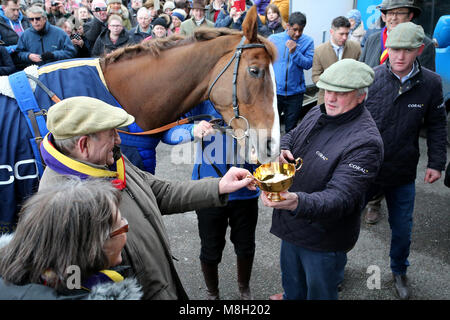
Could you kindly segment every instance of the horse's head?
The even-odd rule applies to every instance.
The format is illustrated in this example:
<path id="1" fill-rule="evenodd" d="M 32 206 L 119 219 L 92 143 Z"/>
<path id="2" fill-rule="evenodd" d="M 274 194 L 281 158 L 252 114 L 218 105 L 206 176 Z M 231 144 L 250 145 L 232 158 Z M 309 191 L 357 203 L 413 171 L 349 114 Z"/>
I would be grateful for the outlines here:
<path id="1" fill-rule="evenodd" d="M 244 146 L 247 139 L 239 139 L 248 133 L 250 146 L 247 150 L 254 151 L 259 162 L 263 163 L 269 161 L 279 154 L 280 138 L 280 130 L 277 106 L 275 77 L 272 62 L 275 58 L 276 51 L 271 43 L 257 35 L 257 15 L 256 8 L 254 5 L 247 13 L 243 26 L 243 42 L 235 45 L 231 54 L 225 54 L 212 72 L 212 78 L 210 82 L 210 99 L 228 124 L 233 127 L 235 135 L 241 147 L 241 153 L 246 150 Z M 242 40 L 238 33 L 234 38 Z M 233 75 L 237 69 L 237 76 Z M 240 50 L 240 55 L 235 54 Z M 254 153 L 251 158 L 256 158 Z"/>

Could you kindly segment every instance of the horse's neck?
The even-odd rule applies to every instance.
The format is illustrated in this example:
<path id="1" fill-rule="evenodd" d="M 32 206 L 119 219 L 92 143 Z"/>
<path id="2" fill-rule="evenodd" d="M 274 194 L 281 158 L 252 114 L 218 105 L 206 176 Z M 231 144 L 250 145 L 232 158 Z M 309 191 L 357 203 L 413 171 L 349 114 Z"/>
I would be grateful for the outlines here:
<path id="1" fill-rule="evenodd" d="M 196 105 L 207 98 L 207 90 L 211 77 L 216 77 L 211 73 L 219 60 L 229 50 L 225 43 L 231 39 L 219 39 L 224 37 L 213 40 L 175 48 L 162 52 L 158 58 L 145 56 L 137 57 L 130 60 L 119 61 L 107 67 L 104 74 L 106 81 L 111 92 L 126 110 L 136 117 L 138 125 L 146 130 L 158 127 L 176 120 Z"/>

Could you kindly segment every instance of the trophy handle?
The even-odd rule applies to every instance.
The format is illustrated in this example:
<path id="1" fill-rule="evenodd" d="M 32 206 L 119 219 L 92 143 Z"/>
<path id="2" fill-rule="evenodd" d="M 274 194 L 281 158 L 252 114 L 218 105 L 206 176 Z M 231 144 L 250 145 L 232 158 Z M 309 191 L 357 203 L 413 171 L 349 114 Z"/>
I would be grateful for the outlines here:
<path id="1" fill-rule="evenodd" d="M 303 164 L 303 161 L 301 157 L 297 157 L 299 158 L 295 159 L 295 170 L 298 171 L 300 170 Z"/>

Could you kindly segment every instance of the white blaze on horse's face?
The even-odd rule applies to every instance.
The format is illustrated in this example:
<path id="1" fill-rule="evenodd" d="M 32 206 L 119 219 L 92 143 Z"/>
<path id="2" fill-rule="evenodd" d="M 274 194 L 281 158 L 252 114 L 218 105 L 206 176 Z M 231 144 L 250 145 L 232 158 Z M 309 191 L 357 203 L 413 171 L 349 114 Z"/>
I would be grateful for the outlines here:
<path id="1" fill-rule="evenodd" d="M 250 129 L 250 157 L 251 162 L 259 161 L 261 163 L 266 163 L 274 160 L 279 155 L 280 143 L 280 127 L 277 103 L 276 87 L 275 76 L 272 64 L 269 64 L 269 70 L 272 84 L 273 96 L 272 106 L 273 110 L 273 122 L 270 130 L 266 129 L 258 129 L 256 130 Z"/>

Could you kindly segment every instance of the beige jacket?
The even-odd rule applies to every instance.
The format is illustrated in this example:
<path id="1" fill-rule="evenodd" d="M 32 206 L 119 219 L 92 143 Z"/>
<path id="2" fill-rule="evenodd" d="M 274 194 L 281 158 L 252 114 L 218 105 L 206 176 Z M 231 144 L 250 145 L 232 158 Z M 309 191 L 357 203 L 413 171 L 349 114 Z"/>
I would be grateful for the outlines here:
<path id="1" fill-rule="evenodd" d="M 180 28 L 180 34 L 188 36 L 193 34 L 196 29 L 202 27 L 207 27 L 214 28 L 214 23 L 209 20 L 205 18 L 201 25 L 197 26 L 194 20 L 194 18 L 191 18 L 181 23 Z"/>
<path id="2" fill-rule="evenodd" d="M 328 42 L 323 43 L 316 48 L 314 53 L 312 71 L 312 82 L 317 83 L 321 74 L 325 71 L 324 70 L 334 63 L 338 61 L 336 54 L 329 40 Z M 358 60 L 361 53 L 361 48 L 359 43 L 347 39 L 343 52 L 342 59 L 347 58 Z M 324 91 L 322 89 L 319 91 L 318 102 L 318 106 L 324 102 Z"/>
<path id="3" fill-rule="evenodd" d="M 121 214 L 129 221 L 129 231 L 127 235 L 127 243 L 122 253 L 123 265 L 128 265 L 132 267 L 133 271 L 144 291 L 143 299 L 162 300 L 186 299 L 187 297 L 175 268 L 167 234 L 162 217 L 165 214 L 179 213 L 208 207 L 225 205 L 228 199 L 228 195 L 219 196 L 218 187 L 219 179 L 204 179 L 197 181 L 190 181 L 170 182 L 159 179 L 147 172 L 142 171 L 134 166 L 129 160 L 125 158 L 126 180 L 127 186 L 122 192 L 122 200 L 120 206 Z M 64 176 L 47 167 L 40 182 L 40 188 L 64 179 Z"/>

